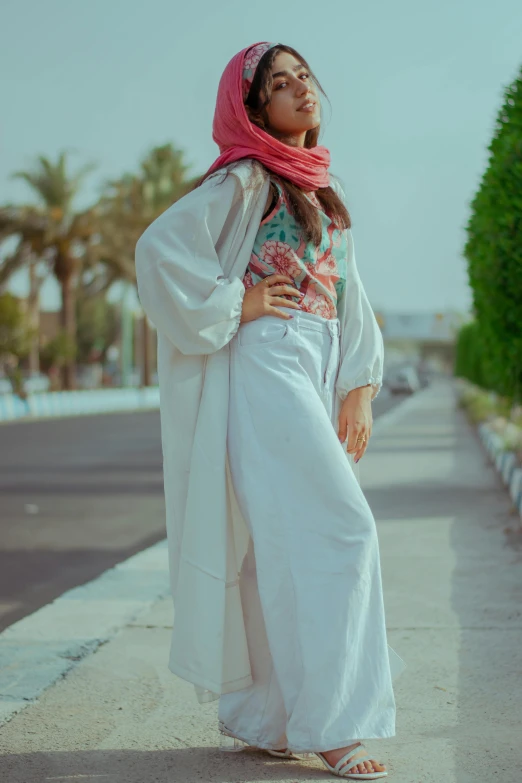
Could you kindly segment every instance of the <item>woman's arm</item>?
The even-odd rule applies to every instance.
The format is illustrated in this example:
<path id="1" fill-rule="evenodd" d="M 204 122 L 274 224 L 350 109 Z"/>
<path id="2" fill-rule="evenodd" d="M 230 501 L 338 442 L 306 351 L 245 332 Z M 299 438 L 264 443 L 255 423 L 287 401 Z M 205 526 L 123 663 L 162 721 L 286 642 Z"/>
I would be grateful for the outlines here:
<path id="1" fill-rule="evenodd" d="M 355 388 L 372 385 L 373 389 L 371 396 L 372 400 L 376 397 L 382 386 L 384 351 L 382 334 L 368 299 L 357 269 L 352 233 L 349 228 L 347 232 L 349 242 L 348 249 L 346 286 L 343 294 L 345 298 L 344 307 L 344 317 L 342 326 L 343 354 L 336 383 L 336 391 L 343 401 L 349 392 Z"/>
<path id="2" fill-rule="evenodd" d="M 344 401 L 351 390 L 360 388 L 365 397 L 368 392 L 360 387 L 372 386 L 371 401 L 376 397 L 382 386 L 384 351 L 382 334 L 364 289 L 356 264 L 352 231 L 347 229 L 348 246 L 347 253 L 347 277 L 344 292 L 344 316 L 341 326 L 343 341 L 343 354 L 336 383 L 337 394 Z M 331 185 L 346 206 L 346 194 L 337 177 L 330 175 Z"/>
<path id="3" fill-rule="evenodd" d="M 220 185 L 214 176 L 175 203 L 149 226 L 137 242 L 135 256 L 138 291 L 140 301 L 146 313 L 159 331 L 165 335 L 183 354 L 208 354 L 217 351 L 230 341 L 239 327 L 245 288 L 240 278 L 226 279 L 216 251 L 216 245 L 226 224 L 230 225 L 235 215 L 242 210 L 242 187 L 238 178 L 231 173 Z"/>

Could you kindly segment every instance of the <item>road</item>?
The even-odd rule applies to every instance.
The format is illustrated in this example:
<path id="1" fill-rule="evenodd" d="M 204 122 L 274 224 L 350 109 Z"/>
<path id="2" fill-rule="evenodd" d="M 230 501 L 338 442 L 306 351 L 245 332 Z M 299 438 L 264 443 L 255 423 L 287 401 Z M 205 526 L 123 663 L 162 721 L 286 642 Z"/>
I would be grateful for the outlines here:
<path id="1" fill-rule="evenodd" d="M 68 589 L 92 580 L 109 568 L 165 537 L 165 529 L 159 412 L 147 412 L 110 414 L 5 424 L 0 429 L 0 631 L 53 600 Z M 374 418 L 397 404 L 403 397 L 390 397 L 384 389 L 374 401 Z"/>

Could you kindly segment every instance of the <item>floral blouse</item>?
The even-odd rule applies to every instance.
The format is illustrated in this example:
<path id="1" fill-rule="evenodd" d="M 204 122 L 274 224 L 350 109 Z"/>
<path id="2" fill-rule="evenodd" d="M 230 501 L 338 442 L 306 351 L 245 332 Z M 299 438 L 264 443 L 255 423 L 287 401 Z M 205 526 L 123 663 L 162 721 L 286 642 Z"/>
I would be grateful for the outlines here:
<path id="1" fill-rule="evenodd" d="M 251 257 L 243 279 L 244 288 L 250 287 L 269 275 L 276 273 L 287 275 L 292 278 L 297 289 L 305 294 L 300 301 L 302 311 L 313 313 L 328 319 L 337 317 L 336 306 L 345 288 L 347 268 L 347 234 L 334 226 L 313 191 L 305 194 L 318 209 L 323 225 L 322 241 L 318 247 L 306 241 L 299 226 L 294 219 L 280 184 L 274 181 L 278 194 L 275 205 L 261 222 L 254 244 Z M 295 297 L 283 295 L 287 299 L 295 301 Z"/>

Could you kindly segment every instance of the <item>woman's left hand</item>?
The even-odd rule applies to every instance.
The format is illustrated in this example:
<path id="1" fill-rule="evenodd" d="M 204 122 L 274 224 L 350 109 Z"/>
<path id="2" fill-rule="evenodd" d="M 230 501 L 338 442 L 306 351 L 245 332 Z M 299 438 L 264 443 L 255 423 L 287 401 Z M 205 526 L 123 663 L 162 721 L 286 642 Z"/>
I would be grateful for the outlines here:
<path id="1" fill-rule="evenodd" d="M 349 438 L 347 448 L 347 452 L 354 455 L 354 459 L 357 463 L 365 452 L 371 435 L 373 420 L 371 404 L 373 392 L 373 386 L 359 387 L 350 391 L 343 402 L 339 415 L 339 423 L 338 434 L 341 444 L 345 442 L 348 434 Z M 364 441 L 360 440 L 361 437 L 367 439 Z"/>

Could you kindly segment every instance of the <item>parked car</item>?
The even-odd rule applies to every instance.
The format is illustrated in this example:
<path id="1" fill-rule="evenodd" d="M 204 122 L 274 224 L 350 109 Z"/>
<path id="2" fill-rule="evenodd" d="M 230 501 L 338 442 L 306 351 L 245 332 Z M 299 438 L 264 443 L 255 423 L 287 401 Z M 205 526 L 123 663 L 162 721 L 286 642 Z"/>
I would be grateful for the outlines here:
<path id="1" fill-rule="evenodd" d="M 421 384 L 416 368 L 410 365 L 398 368 L 394 372 L 389 373 L 387 383 L 389 391 L 393 394 L 403 393 L 407 393 L 411 394 L 417 391 L 421 388 Z"/>
<path id="2" fill-rule="evenodd" d="M 418 369 L 418 375 L 420 383 L 423 388 L 429 385 L 433 379 L 433 375 L 434 375 L 432 370 L 426 368 Z"/>

